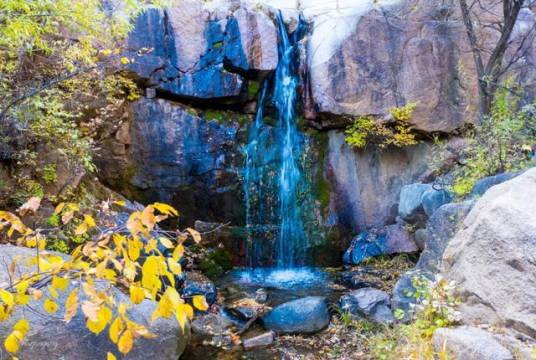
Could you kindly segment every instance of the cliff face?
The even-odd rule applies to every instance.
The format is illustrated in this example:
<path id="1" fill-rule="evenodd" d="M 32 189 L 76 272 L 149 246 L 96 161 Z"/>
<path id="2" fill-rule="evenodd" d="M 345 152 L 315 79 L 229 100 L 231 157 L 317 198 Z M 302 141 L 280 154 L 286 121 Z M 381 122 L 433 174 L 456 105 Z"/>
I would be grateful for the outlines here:
<path id="1" fill-rule="evenodd" d="M 317 220 L 322 225 L 350 233 L 395 222 L 399 191 L 403 185 L 417 181 L 430 180 L 431 145 L 426 142 L 400 150 L 352 150 L 345 142 L 341 130 L 358 115 L 374 115 L 381 119 L 387 117 L 389 108 L 416 101 L 417 107 L 411 122 L 422 134 L 433 133 L 452 134 L 475 118 L 477 93 L 474 68 L 463 25 L 460 21 L 456 1 L 400 0 L 301 1 L 299 7 L 287 1 L 268 0 L 263 3 L 231 0 L 207 2 L 184 0 L 171 9 L 148 11 L 140 16 L 128 41 L 131 61 L 126 67 L 146 90 L 148 98 L 131 104 L 129 120 L 109 138 L 104 141 L 99 161 L 101 181 L 144 202 L 157 198 L 169 201 L 188 214 L 187 221 L 198 219 L 243 225 L 244 217 L 241 171 L 246 134 L 261 83 L 277 66 L 277 34 L 274 19 L 276 8 L 281 9 L 290 29 L 295 25 L 298 12 L 302 12 L 310 25 L 309 35 L 302 42 L 301 71 L 304 77 L 301 89 L 304 124 L 312 138 L 319 136 L 330 141 L 321 141 L 309 159 L 318 184 Z M 524 66 L 510 74 L 524 82 L 530 91 L 534 75 L 534 66 Z M 534 15 L 528 8 L 515 30 L 518 37 L 534 20 Z M 524 65 L 533 65 L 533 44 L 528 41 Z"/>

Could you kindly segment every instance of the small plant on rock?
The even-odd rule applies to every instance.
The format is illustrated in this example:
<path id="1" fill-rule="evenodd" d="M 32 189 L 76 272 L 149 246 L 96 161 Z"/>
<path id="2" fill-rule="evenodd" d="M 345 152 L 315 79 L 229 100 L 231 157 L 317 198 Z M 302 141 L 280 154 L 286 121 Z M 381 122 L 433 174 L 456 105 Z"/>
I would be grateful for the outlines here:
<path id="1" fill-rule="evenodd" d="M 362 116 L 357 118 L 345 131 L 346 137 L 346 142 L 350 145 L 359 149 L 364 148 L 369 144 L 373 144 L 382 149 L 390 146 L 401 147 L 413 145 L 418 143 L 413 127 L 409 122 L 417 103 L 409 103 L 402 107 L 394 107 L 389 110 L 393 121 L 383 123 L 371 116 Z"/>

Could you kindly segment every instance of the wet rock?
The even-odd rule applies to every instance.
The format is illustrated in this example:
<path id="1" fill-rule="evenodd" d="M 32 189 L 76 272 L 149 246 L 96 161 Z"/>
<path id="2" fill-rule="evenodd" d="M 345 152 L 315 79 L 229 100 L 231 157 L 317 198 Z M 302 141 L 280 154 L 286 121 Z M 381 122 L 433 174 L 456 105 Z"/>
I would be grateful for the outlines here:
<path id="1" fill-rule="evenodd" d="M 394 321 L 394 318 L 391 312 L 389 295 L 383 291 L 372 288 L 364 288 L 352 291 L 342 296 L 339 301 L 339 306 L 343 311 L 347 311 L 356 316 L 365 316 L 377 322 L 384 323 L 390 323 Z"/>
<path id="2" fill-rule="evenodd" d="M 360 269 L 356 269 L 358 270 L 353 270 L 345 271 L 341 273 L 341 283 L 351 289 L 357 289 L 371 287 L 380 287 L 381 283 L 377 281 L 365 280 L 368 274 Z"/>
<path id="3" fill-rule="evenodd" d="M 494 186 L 514 178 L 520 174 L 519 172 L 510 172 L 508 173 L 504 173 L 484 178 L 476 182 L 472 189 L 470 195 L 469 193 L 469 198 L 476 198 L 481 196 L 489 189 Z"/>
<path id="4" fill-rule="evenodd" d="M 514 357 L 510 351 L 499 343 L 491 334 L 483 330 L 473 327 L 463 326 L 455 328 L 441 328 L 436 330 L 433 335 L 432 341 L 435 351 L 440 352 L 446 347 L 447 352 L 449 356 L 456 359 L 471 360 L 513 360 Z"/>
<path id="5" fill-rule="evenodd" d="M 107 330 L 97 336 L 91 333 L 86 327 L 86 319 L 80 310 L 68 324 L 56 316 L 44 316 L 31 310 L 23 313 L 20 307 L 10 318 L 0 323 L 0 335 L 4 340 L 12 330 L 14 323 L 23 317 L 30 322 L 30 329 L 17 355 L 20 359 L 70 359 L 91 360 L 99 358 L 105 359 L 108 352 L 117 353 L 117 346 L 110 341 Z M 156 335 L 155 339 L 137 338 L 132 350 L 128 355 L 128 359 L 139 360 L 147 358 L 147 354 L 158 354 L 158 359 L 175 360 L 179 358 L 184 350 L 190 338 L 190 326 L 186 326 L 183 331 L 175 319 L 159 319 L 151 322 L 151 316 L 157 304 L 146 299 L 142 303 L 133 306 L 127 311 L 127 315 L 130 320 L 143 325 L 152 333 Z M 30 259 L 36 257 L 33 249 L 4 245 L 0 245 L 0 262 L 9 264 L 16 258 L 18 271 L 30 271 L 24 264 L 30 263 Z M 57 303 L 60 307 L 57 314 L 65 314 L 64 306 L 67 296 L 75 286 L 71 284 L 65 292 L 60 292 Z M 117 303 L 124 302 L 129 303 L 129 296 L 118 289 L 113 288 L 114 295 Z M 39 300 L 30 300 L 30 306 L 35 309 L 43 309 L 43 301 L 48 298 L 44 297 Z M 9 283 L 10 275 L 2 268 L 0 272 L 0 283 Z M 1 346 L 0 351 L 0 358 L 11 358 Z"/>
<path id="6" fill-rule="evenodd" d="M 277 333 L 292 333 L 309 334 L 318 332 L 328 326 L 330 319 L 328 308 L 326 302 L 326 298 L 322 297 L 311 296 L 291 301 L 277 306 L 264 316 L 262 320 L 264 327 Z"/>
<path id="7" fill-rule="evenodd" d="M 213 282 L 203 275 L 199 273 L 193 272 L 188 272 L 182 289 L 181 293 L 184 298 L 190 298 L 196 295 L 201 295 L 205 296 L 206 300 L 209 305 L 215 303 L 217 294 L 217 289 Z"/>
<path id="8" fill-rule="evenodd" d="M 425 229 L 419 228 L 421 229 L 417 229 L 414 234 L 414 239 L 417 246 L 421 251 L 424 250 L 425 245 L 427 236 L 427 232 L 426 229 Z"/>
<path id="9" fill-rule="evenodd" d="M 275 334 L 271 331 L 259 335 L 251 338 L 250 338 L 243 340 L 243 345 L 246 350 L 250 350 L 256 348 L 263 347 L 271 345 L 274 341 L 275 337 Z"/>
<path id="10" fill-rule="evenodd" d="M 231 334 L 231 330 L 233 326 L 233 322 L 221 315 L 209 313 L 201 316 L 196 317 L 191 324 L 191 328 L 193 333 L 197 340 L 211 339 L 213 337 L 223 336 Z"/>
<path id="11" fill-rule="evenodd" d="M 229 66 L 239 71 L 259 73 L 266 73 L 275 69 L 278 61 L 277 44 L 277 34 L 274 22 L 268 16 L 261 12 L 255 12 L 244 9 L 238 9 L 227 22 L 224 46 L 225 59 Z"/>
<path id="12" fill-rule="evenodd" d="M 255 299 L 258 303 L 263 304 L 267 303 L 269 295 L 266 289 L 262 288 L 258 289 L 257 289 L 255 293 Z"/>
<path id="13" fill-rule="evenodd" d="M 129 137 L 117 134 L 102 143 L 95 161 L 99 169 L 98 178 L 111 188 L 134 200 L 144 203 L 160 201 L 173 205 L 182 213 L 181 220 L 188 224 L 200 219 L 210 219 L 215 222 L 226 223 L 230 221 L 237 223 L 243 222 L 242 197 L 236 167 L 242 165 L 242 156 L 239 149 L 236 145 L 239 125 L 231 116 L 223 122 L 211 121 L 199 115 L 190 108 L 160 99 L 142 99 L 131 104 L 129 111 L 133 114 L 120 130 Z M 123 149 L 119 153 L 114 150 L 119 147 Z"/>
<path id="14" fill-rule="evenodd" d="M 426 214 L 423 205 L 423 196 L 427 191 L 433 190 L 431 185 L 427 184 L 410 184 L 402 187 L 400 194 L 400 199 L 398 211 L 400 217 L 406 222 L 413 223 L 422 222 L 426 220 Z"/>
<path id="15" fill-rule="evenodd" d="M 532 339 L 536 339 L 536 313 L 534 309 L 534 300 L 536 296 L 536 282 L 533 277 L 536 272 L 536 196 L 536 168 L 532 168 L 521 175 L 501 184 L 492 187 L 478 200 L 463 222 L 463 227 L 449 243 L 443 255 L 442 270 L 443 276 L 457 284 L 457 291 L 463 302 L 459 309 L 466 324 L 481 323 L 488 324 L 503 323 L 509 330 L 519 332 Z"/>
<path id="16" fill-rule="evenodd" d="M 362 232 L 352 240 L 350 246 L 343 256 L 343 262 L 350 264 L 360 264 L 364 259 L 384 254 L 407 253 L 414 252 L 418 250 L 417 246 L 407 230 L 401 224 L 392 224 L 374 232 Z"/>

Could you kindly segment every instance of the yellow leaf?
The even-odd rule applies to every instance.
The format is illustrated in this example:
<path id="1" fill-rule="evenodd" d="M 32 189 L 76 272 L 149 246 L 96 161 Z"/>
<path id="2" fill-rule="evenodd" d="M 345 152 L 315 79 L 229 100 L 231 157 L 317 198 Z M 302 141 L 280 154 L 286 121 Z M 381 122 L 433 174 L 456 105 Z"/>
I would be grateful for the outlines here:
<path id="1" fill-rule="evenodd" d="M 69 284 L 69 280 L 68 279 L 56 276 L 54 276 L 52 280 L 52 285 L 54 288 L 59 290 L 63 292 L 64 291 L 66 290 Z"/>
<path id="2" fill-rule="evenodd" d="M 50 294 L 53 298 L 57 299 L 59 296 L 58 292 L 53 287 L 49 286 L 48 289 Z"/>
<path id="3" fill-rule="evenodd" d="M 142 267 L 142 286 L 147 289 L 152 289 L 159 286 L 160 283 L 158 279 L 158 260 L 156 256 L 148 256 Z"/>
<path id="4" fill-rule="evenodd" d="M 174 250 L 172 256 L 173 260 L 178 261 L 179 261 L 182 256 L 184 253 L 184 246 L 181 244 L 179 244 Z"/>
<path id="5" fill-rule="evenodd" d="M 75 288 L 69 295 L 65 303 L 65 310 L 64 319 L 67 323 L 68 322 L 73 318 L 77 311 L 78 305 L 78 288 Z"/>
<path id="6" fill-rule="evenodd" d="M 141 241 L 136 239 L 132 240 L 128 240 L 127 243 L 127 247 L 128 253 L 130 260 L 135 261 L 139 258 L 141 249 L 143 245 Z"/>
<path id="7" fill-rule="evenodd" d="M 113 204 L 115 204 L 119 206 L 124 207 L 126 206 L 126 202 L 122 200 L 118 200 L 120 201 L 114 201 Z"/>
<path id="8" fill-rule="evenodd" d="M 154 209 L 152 206 L 148 206 L 143 210 L 142 214 L 141 219 L 144 226 L 151 230 L 153 229 L 157 221 L 157 220 L 154 214 Z"/>
<path id="9" fill-rule="evenodd" d="M 113 343 L 117 343 L 119 339 L 119 334 L 124 330 L 125 326 L 120 316 L 119 317 L 118 315 L 112 323 L 109 329 L 109 336 L 111 340 Z"/>
<path id="10" fill-rule="evenodd" d="M 75 235 L 82 235 L 86 233 L 88 229 L 88 225 L 84 222 L 82 222 L 76 227 L 75 231 Z"/>
<path id="11" fill-rule="evenodd" d="M 192 300 L 193 302 L 194 307 L 198 309 L 198 310 L 205 311 L 208 309 L 208 305 L 206 301 L 205 296 L 201 295 L 194 295 Z"/>
<path id="12" fill-rule="evenodd" d="M 62 216 L 62 223 L 65 224 L 69 223 L 73 218 L 74 216 L 74 211 L 70 210 L 71 211 L 66 211 Z"/>
<path id="13" fill-rule="evenodd" d="M 131 62 L 130 61 L 127 57 L 121 57 L 121 59 L 120 60 L 123 65 L 125 65 Z"/>
<path id="14" fill-rule="evenodd" d="M 54 211 L 54 215 L 58 215 L 63 209 L 65 205 L 65 204 L 66 203 L 63 202 L 59 203 L 56 207 Z"/>
<path id="15" fill-rule="evenodd" d="M 97 335 L 104 330 L 106 326 L 110 321 L 112 317 L 112 311 L 108 307 L 103 305 L 100 308 L 97 315 L 97 320 L 95 321 L 88 319 L 86 323 L 87 328 L 92 332 Z"/>
<path id="16" fill-rule="evenodd" d="M 12 307 L 14 304 L 14 295 L 6 290 L 0 289 L 0 298 L 8 307 Z"/>
<path id="17" fill-rule="evenodd" d="M 196 243 L 200 243 L 201 241 L 201 236 L 199 232 L 191 228 L 187 228 L 186 230 L 188 231 Z"/>
<path id="18" fill-rule="evenodd" d="M 168 265 L 171 272 L 176 275 L 179 276 L 182 274 L 182 269 L 180 264 L 171 258 L 167 258 Z"/>
<path id="19" fill-rule="evenodd" d="M 4 343 L 4 346 L 7 352 L 11 353 L 15 353 L 18 352 L 19 348 L 19 340 L 14 333 L 10 333 L 12 334 L 8 335 Z"/>
<path id="20" fill-rule="evenodd" d="M 167 238 L 163 237 L 160 237 L 159 239 L 162 245 L 167 248 L 170 249 L 174 247 L 173 243 Z"/>
<path id="21" fill-rule="evenodd" d="M 108 352 L 107 355 L 107 360 L 116 360 L 116 358 L 112 353 Z"/>
<path id="22" fill-rule="evenodd" d="M 120 338 L 118 342 L 118 348 L 121 353 L 126 354 L 132 349 L 133 343 L 133 336 L 131 331 L 129 330 L 125 330 Z"/>
<path id="23" fill-rule="evenodd" d="M 110 49 L 104 49 L 99 52 L 104 56 L 108 56 L 112 54 L 112 50 Z"/>
<path id="24" fill-rule="evenodd" d="M 89 229 L 90 228 L 96 227 L 96 223 L 94 219 L 91 215 L 84 215 L 84 221 L 87 225 Z"/>
<path id="25" fill-rule="evenodd" d="M 20 331 L 23 337 L 26 335 L 30 328 L 30 326 L 28 320 L 24 319 L 21 319 L 15 324 L 13 329 L 16 330 Z"/>
<path id="26" fill-rule="evenodd" d="M 130 297 L 131 301 L 135 304 L 138 304 L 142 302 L 145 298 L 145 292 L 143 288 L 138 286 L 132 285 L 131 285 L 129 291 L 130 289 Z"/>
<path id="27" fill-rule="evenodd" d="M 30 296 L 25 294 L 21 294 L 17 293 L 15 296 L 15 302 L 20 305 L 26 305 L 28 304 L 30 300 Z"/>
<path id="28" fill-rule="evenodd" d="M 176 216 L 178 215 L 178 211 L 174 208 L 171 206 L 167 204 L 157 202 L 151 205 L 153 206 L 153 207 L 163 214 L 167 215 L 171 215 L 169 214 Z"/>
<path id="29" fill-rule="evenodd" d="M 58 307 L 58 306 L 55 302 L 50 299 L 46 299 L 43 304 L 45 311 L 51 314 L 55 313 L 57 311 Z"/>

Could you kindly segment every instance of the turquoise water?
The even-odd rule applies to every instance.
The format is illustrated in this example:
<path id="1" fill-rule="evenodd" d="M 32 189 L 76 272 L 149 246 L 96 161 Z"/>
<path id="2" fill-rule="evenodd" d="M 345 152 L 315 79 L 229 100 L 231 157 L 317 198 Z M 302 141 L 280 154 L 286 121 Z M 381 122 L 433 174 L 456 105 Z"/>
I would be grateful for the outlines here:
<path id="1" fill-rule="evenodd" d="M 247 229 L 246 264 L 251 267 L 274 266 L 281 268 L 290 268 L 304 265 L 307 261 L 306 254 L 308 239 L 304 231 L 303 216 L 299 198 L 300 187 L 303 183 L 300 159 L 303 153 L 304 137 L 297 125 L 296 106 L 299 100 L 300 75 L 299 70 L 299 40 L 305 35 L 306 25 L 302 17 L 294 32 L 289 36 L 280 12 L 277 16 L 279 39 L 278 47 L 279 61 L 275 72 L 263 85 L 259 98 L 255 122 L 249 127 L 248 142 L 245 151 L 244 184 Z M 275 110 L 276 117 L 274 122 L 269 124 L 265 119 L 265 108 L 271 89 L 271 104 Z"/>

